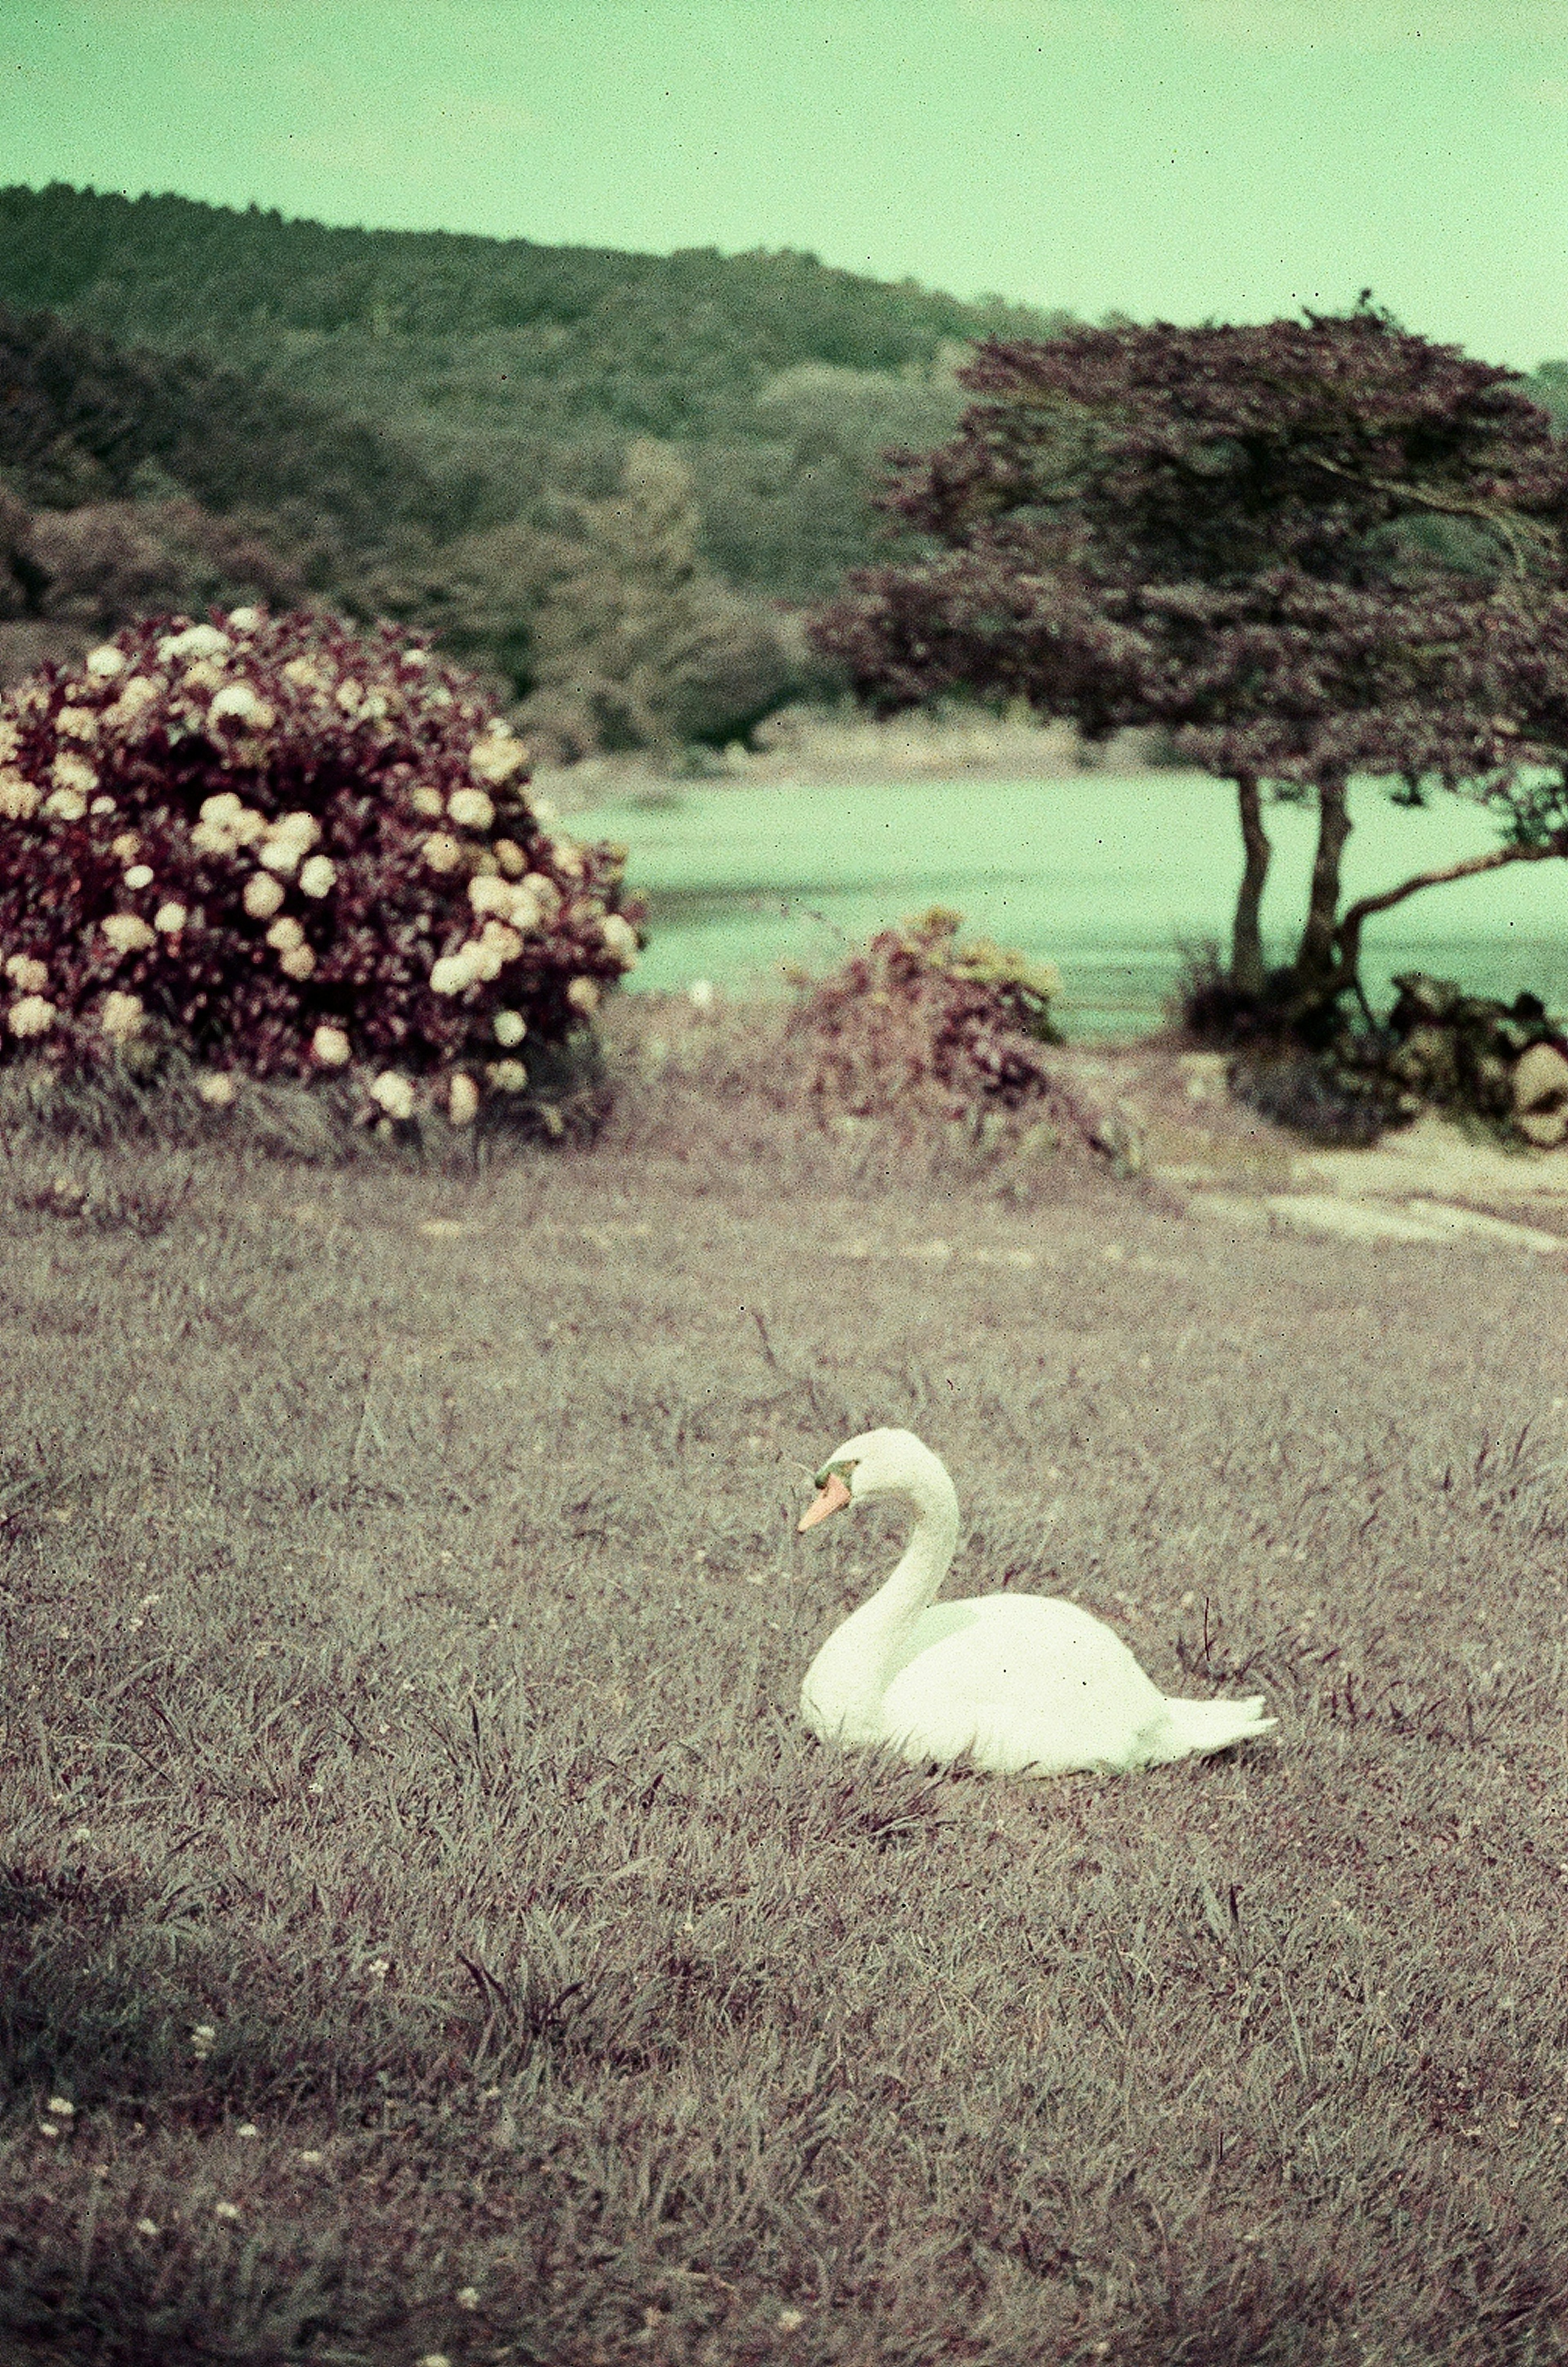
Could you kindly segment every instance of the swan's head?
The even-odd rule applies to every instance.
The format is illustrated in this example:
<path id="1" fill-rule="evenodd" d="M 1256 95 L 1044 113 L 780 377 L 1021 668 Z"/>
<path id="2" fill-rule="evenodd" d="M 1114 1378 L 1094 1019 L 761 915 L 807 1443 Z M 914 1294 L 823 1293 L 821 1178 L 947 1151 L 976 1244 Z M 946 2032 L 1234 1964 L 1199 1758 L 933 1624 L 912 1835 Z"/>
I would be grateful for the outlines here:
<path id="1" fill-rule="evenodd" d="M 853 1438 L 842 1444 L 814 1476 L 818 1495 L 796 1525 L 804 1532 L 842 1508 L 893 1498 L 911 1499 L 923 1505 L 936 1499 L 952 1499 L 951 1482 L 940 1459 L 908 1431 L 885 1427 Z"/>

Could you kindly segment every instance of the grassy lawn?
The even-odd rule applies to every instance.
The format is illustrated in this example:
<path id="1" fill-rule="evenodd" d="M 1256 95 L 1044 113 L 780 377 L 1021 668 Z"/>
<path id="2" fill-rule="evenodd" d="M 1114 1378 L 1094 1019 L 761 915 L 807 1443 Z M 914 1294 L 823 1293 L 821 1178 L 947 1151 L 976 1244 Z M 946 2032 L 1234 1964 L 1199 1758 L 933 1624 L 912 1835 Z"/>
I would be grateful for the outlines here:
<path id="1" fill-rule="evenodd" d="M 6 2074 L 0 2352 L 19 2361 L 757 2362 L 1549 2361 L 1568 2356 L 1564 1533 L 1568 1519 L 1561 1274 L 1496 1251 L 1323 1243 L 1197 1223 L 1154 1188 L 1061 1160 L 1027 1199 L 814 1142 L 746 1093 L 688 1090 L 640 1088 L 604 1142 L 442 1174 L 12 1144 L 0 1166 L 4 1659 L 0 2028 Z M 797 1724 L 798 1680 L 823 1634 L 890 1566 L 897 1531 L 871 1515 L 796 1538 L 810 1468 L 844 1435 L 880 1421 L 911 1425 L 949 1461 L 966 1520 L 954 1588 L 1062 1591 L 1112 1621 L 1169 1692 L 1267 1691 L 1278 1738 L 1225 1760 L 1051 1785 L 919 1773 L 824 1752 Z"/>

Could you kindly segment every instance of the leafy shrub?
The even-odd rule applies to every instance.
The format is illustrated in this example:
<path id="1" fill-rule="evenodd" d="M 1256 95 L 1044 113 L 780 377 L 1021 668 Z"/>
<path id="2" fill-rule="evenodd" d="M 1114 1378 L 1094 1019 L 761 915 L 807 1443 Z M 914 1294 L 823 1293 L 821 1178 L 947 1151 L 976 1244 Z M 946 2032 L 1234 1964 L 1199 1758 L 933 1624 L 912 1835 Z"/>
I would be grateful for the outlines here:
<path id="1" fill-rule="evenodd" d="M 937 908 L 879 934 L 827 978 L 805 988 L 791 1029 L 808 1042 L 807 1092 L 824 1123 L 840 1116 L 894 1118 L 910 1130 L 935 1118 L 963 1124 L 979 1136 L 1047 1097 L 1051 1082 L 1044 1048 L 1063 1041 L 1051 1017 L 1051 1002 L 1060 984 L 1055 970 L 982 941 L 959 943 L 960 914 Z"/>
<path id="2" fill-rule="evenodd" d="M 201 615 L 214 603 L 265 602 L 273 606 L 290 606 L 306 593 L 304 566 L 253 526 L 231 517 L 216 517 L 187 499 L 95 502 L 66 510 L 28 511 L 0 487 L 0 689 L 9 688 L 51 662 L 76 667 L 93 644 L 136 617 L 177 609 Z"/>
<path id="3" fill-rule="evenodd" d="M 1284 968 L 1270 973 L 1258 993 L 1234 986 L 1213 943 L 1187 952 L 1167 1013 L 1190 1041 L 1232 1052 L 1226 1078 L 1234 1096 L 1273 1122 L 1334 1147 L 1368 1147 L 1391 1126 L 1405 1123 L 1420 1104 L 1385 1070 L 1386 1043 L 1382 1030 L 1358 1026 L 1347 1017 L 1342 998 L 1331 995 L 1303 1006 L 1293 972 Z"/>
<path id="4" fill-rule="evenodd" d="M 1233 1093 L 1267 1116 L 1323 1142 L 1364 1145 L 1431 1106 L 1477 1123 L 1501 1138 L 1553 1145 L 1568 1135 L 1568 1122 L 1558 1124 L 1557 1096 L 1548 1089 L 1539 1110 L 1520 1111 L 1518 1068 L 1524 1055 L 1544 1046 L 1568 1056 L 1568 1042 L 1538 997 L 1526 991 L 1510 1002 L 1469 994 L 1457 983 L 1414 972 L 1394 978 L 1396 999 L 1384 1019 L 1352 1020 L 1342 993 L 1303 1010 L 1291 1000 L 1291 972 L 1278 972 L 1257 996 L 1232 988 L 1212 951 L 1190 957 L 1172 1003 L 1172 1015 L 1191 1037 L 1234 1050 L 1228 1074 Z"/>
<path id="5" fill-rule="evenodd" d="M 1408 1091 L 1427 1104 L 1479 1118 L 1502 1134 L 1513 1134 L 1516 1125 L 1515 1070 L 1524 1053 L 1541 1044 L 1562 1049 L 1562 1031 L 1535 994 L 1522 992 L 1511 1004 L 1466 993 L 1457 983 L 1411 972 L 1393 980 L 1399 995 L 1387 1022 L 1393 1043 L 1386 1057 L 1389 1072 Z"/>
<path id="6" fill-rule="evenodd" d="M 339 1079 L 355 1086 L 361 1116 L 404 1123 L 438 1105 L 459 1127 L 528 1086 L 519 1046 L 549 1060 L 587 1025 L 604 991 L 636 962 L 637 933 L 619 903 L 621 855 L 552 836 L 526 792 L 526 752 L 469 680 L 388 629 L 360 638 L 334 617 L 234 609 L 222 622 L 168 618 L 134 625 L 91 651 L 75 672 L 51 667 L 0 699 L 0 1063 L 28 1053 L 61 1072 L 196 1060 L 206 1101 L 232 1103 L 239 1080 Z"/>

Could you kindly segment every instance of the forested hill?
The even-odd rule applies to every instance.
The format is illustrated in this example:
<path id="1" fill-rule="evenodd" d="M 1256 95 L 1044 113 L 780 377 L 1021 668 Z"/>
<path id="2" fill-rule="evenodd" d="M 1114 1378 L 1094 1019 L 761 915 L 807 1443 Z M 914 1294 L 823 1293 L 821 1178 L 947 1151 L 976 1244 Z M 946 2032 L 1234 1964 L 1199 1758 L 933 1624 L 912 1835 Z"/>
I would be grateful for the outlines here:
<path id="1" fill-rule="evenodd" d="M 910 283 L 886 285 L 789 252 L 724 256 L 710 249 L 659 256 L 434 232 L 366 232 L 284 220 L 276 211 L 230 211 L 171 196 L 126 198 L 59 187 L 0 190 L 0 301 L 19 311 L 44 308 L 126 343 L 171 350 L 197 346 L 226 361 L 260 362 L 286 376 L 312 376 L 305 358 L 335 340 L 484 344 L 513 403 L 524 400 L 558 421 L 596 419 L 633 435 L 704 435 L 782 371 L 808 363 L 878 374 L 926 368 L 947 347 L 1000 327 L 1021 334 L 1049 326 L 1043 316 L 1001 303 L 971 305 Z"/>
<path id="2" fill-rule="evenodd" d="M 541 747 L 731 734 L 814 677 L 778 606 L 817 597 L 876 550 L 872 498 L 884 448 L 939 441 L 964 407 L 953 366 L 987 329 L 1048 330 L 1043 316 L 854 277 L 798 255 L 648 256 L 451 235 L 343 230 L 165 197 L 130 199 L 59 187 L 0 190 L 0 667 L 9 674 L 151 605 L 199 606 L 209 597 L 324 595 L 355 614 L 403 617 L 511 689 Z"/>
<path id="3" fill-rule="evenodd" d="M 254 376 L 188 353 L 173 357 L 121 347 L 115 340 L 40 311 L 18 317 L 0 304 L 0 460 L 15 493 L 51 509 L 70 509 L 87 502 L 180 493 L 219 514 L 256 507 L 297 523 L 332 521 L 340 541 L 350 549 L 376 548 L 398 524 L 429 527 L 442 507 L 442 495 L 390 440 L 321 404 L 255 384 Z"/>

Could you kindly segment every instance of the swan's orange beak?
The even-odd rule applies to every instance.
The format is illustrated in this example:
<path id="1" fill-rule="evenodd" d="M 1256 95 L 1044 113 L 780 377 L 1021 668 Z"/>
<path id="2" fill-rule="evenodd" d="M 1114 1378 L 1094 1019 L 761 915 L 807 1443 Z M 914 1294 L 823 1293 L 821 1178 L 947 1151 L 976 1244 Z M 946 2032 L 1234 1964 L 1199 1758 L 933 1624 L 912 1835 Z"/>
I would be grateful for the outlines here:
<path id="1" fill-rule="evenodd" d="M 852 1502 L 851 1491 L 842 1478 L 837 1473 L 830 1473 L 815 1500 L 797 1523 L 797 1534 L 812 1527 Z"/>

